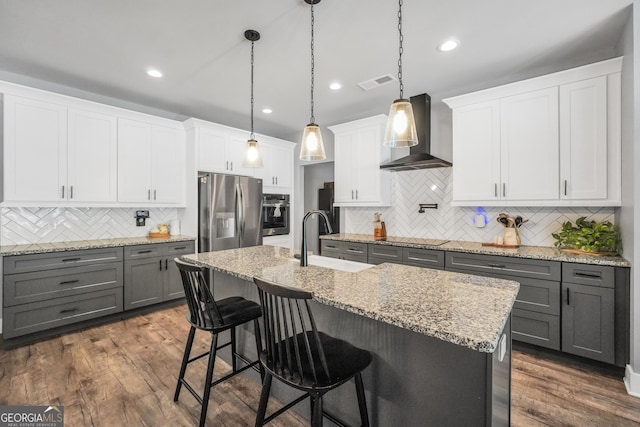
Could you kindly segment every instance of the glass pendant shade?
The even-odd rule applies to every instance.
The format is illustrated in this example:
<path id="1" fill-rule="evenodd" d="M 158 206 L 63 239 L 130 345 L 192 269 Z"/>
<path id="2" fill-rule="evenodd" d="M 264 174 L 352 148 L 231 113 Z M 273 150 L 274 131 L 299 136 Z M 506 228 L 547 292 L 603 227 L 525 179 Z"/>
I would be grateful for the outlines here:
<path id="1" fill-rule="evenodd" d="M 305 127 L 302 140 L 300 155 L 300 160 L 307 161 L 317 161 L 326 159 L 322 136 L 318 125 L 314 123 L 310 123 Z"/>
<path id="2" fill-rule="evenodd" d="M 410 101 L 405 99 L 399 99 L 394 101 L 390 108 L 383 143 L 385 146 L 394 147 L 409 147 L 417 145 L 418 141 L 413 110 Z"/>
<path id="3" fill-rule="evenodd" d="M 253 139 L 249 139 L 247 142 L 244 156 L 242 166 L 246 168 L 258 168 L 263 167 L 263 163 L 262 158 L 260 153 L 259 144 L 257 140 Z"/>

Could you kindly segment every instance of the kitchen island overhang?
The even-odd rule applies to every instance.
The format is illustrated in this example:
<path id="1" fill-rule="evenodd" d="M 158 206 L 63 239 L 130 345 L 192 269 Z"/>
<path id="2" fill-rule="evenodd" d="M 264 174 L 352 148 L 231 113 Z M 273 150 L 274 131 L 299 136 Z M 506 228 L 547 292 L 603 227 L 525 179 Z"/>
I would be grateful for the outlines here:
<path id="1" fill-rule="evenodd" d="M 510 399 L 510 314 L 519 286 L 517 282 L 393 264 L 383 264 L 355 273 L 314 266 L 302 267 L 292 261 L 290 250 L 268 246 L 254 247 L 182 256 L 187 260 L 214 270 L 214 286 L 216 298 L 238 295 L 257 300 L 257 293 L 252 282 L 254 276 L 314 292 L 314 309 L 320 329 L 373 352 L 374 362 L 363 374 L 372 425 L 509 425 Z M 357 411 L 352 392 L 344 387 L 327 396 L 326 408 L 348 421 L 357 421 Z M 252 337 L 247 336 L 245 350 L 248 356 L 255 356 Z M 291 396 L 284 390 L 275 390 L 275 395 L 286 401 Z M 300 413 L 307 414 L 303 407 L 298 407 Z M 238 333 L 251 334 L 248 329 Z"/>

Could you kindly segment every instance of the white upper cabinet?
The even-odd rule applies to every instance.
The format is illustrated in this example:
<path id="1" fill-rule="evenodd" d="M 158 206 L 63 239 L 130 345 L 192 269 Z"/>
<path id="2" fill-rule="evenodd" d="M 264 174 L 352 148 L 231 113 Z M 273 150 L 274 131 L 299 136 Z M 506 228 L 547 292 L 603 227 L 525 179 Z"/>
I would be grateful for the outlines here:
<path id="1" fill-rule="evenodd" d="M 102 113 L 68 107 L 64 105 L 9 95 L 4 96 L 4 118 L 5 122 L 4 137 L 4 202 L 26 202 L 33 204 L 77 205 L 81 203 L 96 204 L 116 201 L 117 191 L 117 161 L 116 118 Z"/>
<path id="2" fill-rule="evenodd" d="M 254 172 L 252 168 L 244 168 L 242 165 L 248 135 L 236 129 L 208 122 L 192 119 L 185 122 L 189 132 L 194 134 L 196 142 L 196 151 L 197 155 L 196 164 L 198 171 L 213 172 L 238 175 L 253 176 Z"/>
<path id="3" fill-rule="evenodd" d="M 335 134 L 334 145 L 335 155 L 334 168 L 335 190 L 335 204 L 345 206 L 390 206 L 390 189 L 391 181 L 390 172 L 380 170 L 380 164 L 390 160 L 390 147 L 383 147 L 383 139 L 386 122 L 385 114 L 328 127 Z"/>
<path id="4" fill-rule="evenodd" d="M 560 158 L 561 198 L 569 200 L 578 199 L 607 200 L 607 145 L 601 141 L 607 141 L 607 76 L 598 77 L 560 86 L 560 121 L 567 124 L 561 128 L 560 134 L 561 148 Z"/>
<path id="5" fill-rule="evenodd" d="M 67 146 L 67 110 L 65 106 L 7 95 L 4 95 L 4 191 L 3 200 L 7 202 L 22 201 L 29 202 L 33 201 L 54 202 L 66 200 Z"/>
<path id="6" fill-rule="evenodd" d="M 116 117 L 100 113 L 70 108 L 68 112 L 68 170 L 67 174 L 68 190 L 68 200 L 80 202 L 115 202 L 117 198 L 117 121 Z"/>
<path id="7" fill-rule="evenodd" d="M 255 168 L 255 176 L 263 180 L 263 186 L 269 191 L 275 192 L 284 189 L 291 189 L 292 185 L 293 165 L 293 153 L 295 145 L 289 142 L 277 140 L 273 138 L 261 136 L 259 138 L 261 154 L 263 159 L 263 168 Z M 290 193 L 289 190 L 284 192 Z"/>
<path id="8" fill-rule="evenodd" d="M 621 205 L 620 74 L 622 57 L 606 61 L 444 100 L 453 110 L 453 205 L 522 206 L 617 206 Z"/>
<path id="9" fill-rule="evenodd" d="M 549 88 L 500 99 L 500 136 L 501 142 L 500 195 L 503 200 L 523 201 L 527 200 L 552 200 L 558 198 L 558 99 L 557 88 Z"/>
<path id="10" fill-rule="evenodd" d="M 135 203 L 179 205 L 184 204 L 184 178 L 185 174 L 184 137 L 181 129 L 165 127 L 150 123 L 134 120 L 118 118 L 118 201 Z"/>

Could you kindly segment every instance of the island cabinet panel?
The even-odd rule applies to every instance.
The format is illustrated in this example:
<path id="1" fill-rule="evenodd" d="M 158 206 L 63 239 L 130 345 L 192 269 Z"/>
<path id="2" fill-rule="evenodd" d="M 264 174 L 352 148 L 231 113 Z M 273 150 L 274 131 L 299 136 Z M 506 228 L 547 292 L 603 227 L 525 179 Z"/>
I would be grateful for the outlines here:
<path id="1" fill-rule="evenodd" d="M 489 255 L 446 252 L 445 270 L 513 280 L 520 282 L 520 288 L 512 314 L 512 333 L 513 339 L 557 350 L 561 349 L 560 322 L 560 292 L 561 262 L 537 260 Z"/>
<path id="2" fill-rule="evenodd" d="M 362 372 L 371 425 L 396 427 L 413 426 L 498 426 L 510 426 L 511 367 L 511 322 L 507 319 L 497 349 L 492 353 L 481 352 L 331 306 L 311 300 L 310 304 L 319 330 L 373 353 L 373 363 Z M 323 399 L 324 408 L 350 425 L 359 425 L 360 421 L 353 383 L 326 393 Z M 255 283 L 214 270 L 215 293 L 218 299 L 237 295 L 258 302 Z M 239 352 L 251 360 L 256 355 L 252 328 L 238 328 Z M 282 401 L 291 401 L 300 394 L 289 387 L 273 387 L 272 395 Z M 259 373 L 248 371 L 251 379 L 260 384 Z M 230 362 L 228 355 L 223 351 L 222 358 Z M 308 416 L 304 410 L 301 415 Z"/>
<path id="3" fill-rule="evenodd" d="M 3 336 L 6 340 L 120 312 L 123 308 L 122 295 L 123 279 L 122 248 L 106 248 L 101 249 L 25 255 L 7 256 L 3 258 Z"/>
<path id="4" fill-rule="evenodd" d="M 195 252 L 195 242 L 178 242 L 176 243 L 165 243 L 131 246 L 125 248 L 124 277 L 124 309 L 129 310 L 183 297 L 184 292 L 180 275 L 175 265 L 174 258 L 178 256 Z"/>

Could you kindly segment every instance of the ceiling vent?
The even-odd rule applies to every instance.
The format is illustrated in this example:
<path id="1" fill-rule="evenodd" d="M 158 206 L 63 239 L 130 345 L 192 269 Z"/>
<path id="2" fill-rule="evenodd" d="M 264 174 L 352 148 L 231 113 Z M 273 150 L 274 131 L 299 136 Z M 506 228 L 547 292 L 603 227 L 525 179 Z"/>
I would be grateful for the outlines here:
<path id="1" fill-rule="evenodd" d="M 375 88 L 389 83 L 396 80 L 392 75 L 387 74 L 369 80 L 358 83 L 358 86 L 362 89 L 366 91 L 370 90 Z"/>

